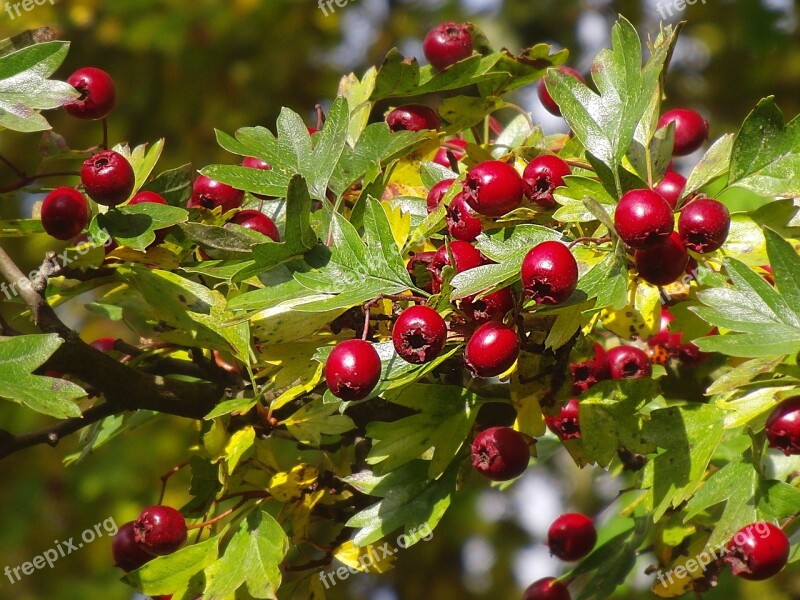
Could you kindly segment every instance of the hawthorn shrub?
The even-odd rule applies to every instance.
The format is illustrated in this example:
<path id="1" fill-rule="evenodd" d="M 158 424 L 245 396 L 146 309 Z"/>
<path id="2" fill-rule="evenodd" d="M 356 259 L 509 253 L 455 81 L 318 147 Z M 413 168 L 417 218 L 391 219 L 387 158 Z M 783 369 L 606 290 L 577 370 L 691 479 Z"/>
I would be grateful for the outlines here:
<path id="1" fill-rule="evenodd" d="M 183 507 L 152 506 L 122 528 L 113 548 L 125 582 L 145 594 L 179 598 L 324 598 L 322 576 L 335 559 L 357 571 L 389 569 L 371 548 L 404 534 L 408 546 L 435 528 L 467 476 L 506 481 L 537 465 L 537 440 L 548 435 L 582 467 L 618 472 L 628 506 L 608 527 L 584 515 L 566 515 L 552 531 L 559 555 L 578 562 L 562 579 L 532 582 L 524 598 L 606 598 L 632 573 L 639 555 L 649 556 L 655 596 L 670 597 L 709 590 L 723 568 L 749 580 L 773 576 L 800 555 L 787 539 L 799 514 L 800 394 L 800 266 L 796 198 L 800 196 L 800 119 L 787 124 L 771 97 L 760 101 L 738 130 L 707 143 L 708 124 L 698 113 L 664 101 L 664 80 L 679 28 L 662 27 L 644 59 L 640 37 L 622 17 L 585 81 L 565 65 L 568 54 L 540 43 L 518 55 L 498 50 L 471 24 L 444 24 L 431 35 L 435 69 L 391 51 L 379 68 L 343 77 L 336 97 L 313 129 L 296 113 L 284 108 L 275 126 L 216 133 L 233 164 L 157 171 L 164 140 L 132 148 L 123 143 L 75 151 L 50 128 L 41 111 L 64 106 L 76 119 L 106 119 L 116 100 L 112 77 L 96 68 L 81 70 L 66 83 L 50 78 L 67 55 L 68 43 L 25 34 L 0 43 L 0 128 L 41 135 L 42 170 L 31 176 L 14 169 L 19 180 L 2 189 L 8 202 L 25 192 L 46 194 L 40 217 L 3 222 L 4 240 L 45 233 L 70 242 L 26 276 L 0 248 L 6 318 L 0 320 L 0 396 L 59 421 L 41 432 L 0 434 L 0 457 L 81 432 L 73 462 L 123 442 L 126 431 L 165 413 L 198 421 L 197 448 L 186 448 L 191 500 Z M 90 291 L 97 292 L 86 309 L 128 326 L 139 344 L 104 338 L 88 345 L 58 317 L 55 307 Z M 504 98 L 515 89 L 535 84 L 571 128 L 568 135 L 545 135 L 527 114 Z M 732 213 L 719 196 L 736 187 L 762 198 L 757 210 Z M 704 147 L 706 152 L 680 175 L 671 160 Z M 54 163 L 74 165 L 75 171 L 53 171 Z M 66 182 L 57 189 L 44 185 L 57 176 Z M 492 115 L 520 113 L 505 123 Z"/>

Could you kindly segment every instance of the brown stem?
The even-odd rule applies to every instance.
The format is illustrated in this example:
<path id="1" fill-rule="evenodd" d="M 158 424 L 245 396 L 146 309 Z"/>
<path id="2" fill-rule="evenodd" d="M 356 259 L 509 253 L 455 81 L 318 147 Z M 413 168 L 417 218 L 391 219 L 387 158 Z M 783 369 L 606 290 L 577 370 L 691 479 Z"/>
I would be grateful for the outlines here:
<path id="1" fill-rule="evenodd" d="M 221 513 L 215 517 L 200 523 L 191 525 L 187 527 L 188 530 L 197 529 L 201 529 L 220 521 L 229 516 L 244 505 L 251 498 L 244 497 L 234 506 Z"/>
<path id="2" fill-rule="evenodd" d="M 21 174 L 17 180 L 9 185 L 0 187 L 0 193 L 7 193 L 15 191 L 37 180 L 50 177 L 79 176 L 79 172 L 66 171 L 62 172 L 51 172 L 32 175 Z"/>
<path id="3" fill-rule="evenodd" d="M 175 466 L 165 473 L 160 477 L 162 484 L 161 492 L 159 498 L 158 505 L 162 504 L 165 494 L 167 485 L 170 478 L 184 468 L 189 465 L 189 460 Z"/>

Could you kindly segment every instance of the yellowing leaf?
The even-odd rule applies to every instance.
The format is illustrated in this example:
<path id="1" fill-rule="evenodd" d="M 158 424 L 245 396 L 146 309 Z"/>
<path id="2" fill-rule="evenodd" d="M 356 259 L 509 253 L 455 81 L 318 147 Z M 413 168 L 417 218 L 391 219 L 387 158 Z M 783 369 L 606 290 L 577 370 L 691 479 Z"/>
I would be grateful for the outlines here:
<path id="1" fill-rule="evenodd" d="M 333 556 L 345 565 L 360 572 L 371 573 L 384 573 L 392 569 L 395 559 L 394 554 L 397 550 L 386 544 L 382 545 L 376 548 L 373 544 L 363 547 L 356 547 L 353 541 L 348 541 L 343 544 L 334 550 Z"/>
<path id="2" fill-rule="evenodd" d="M 338 414 L 339 403 L 324 404 L 321 398 L 305 405 L 284 422 L 290 432 L 298 441 L 316 446 L 320 444 L 322 435 L 336 435 L 355 429 L 355 424 L 349 416 Z"/>
<path id="3" fill-rule="evenodd" d="M 285 391 L 276 398 L 271 404 L 271 409 L 276 410 L 299 397 L 311 391 L 321 379 L 324 366 L 320 363 L 316 363 L 317 367 L 313 375 L 305 380 L 301 383 Z M 276 379 L 282 375 L 282 372 L 276 376 Z M 283 369 L 289 371 L 291 369 Z M 283 377 L 287 377 L 285 374 Z"/>
<path id="4" fill-rule="evenodd" d="M 319 475 L 318 470 L 312 466 L 305 464 L 298 464 L 289 471 L 276 473 L 270 480 L 269 491 L 273 498 L 279 501 L 286 502 L 298 499 L 302 496 L 304 491 L 316 481 Z"/>
<path id="5" fill-rule="evenodd" d="M 324 496 L 326 492 L 325 490 L 317 490 L 319 491 L 304 495 L 298 505 L 296 505 L 292 511 L 292 542 L 297 544 L 309 538 L 308 531 L 310 523 L 310 516 L 314 508 Z"/>
<path id="6" fill-rule="evenodd" d="M 691 591 L 693 580 L 702 578 L 705 574 L 705 567 L 716 559 L 719 554 L 715 554 L 710 550 L 705 550 L 705 544 L 708 539 L 708 536 L 702 536 L 692 541 L 685 553 L 670 565 L 669 569 L 658 573 L 650 590 L 657 596 L 663 598 L 679 597 Z"/>
<path id="7" fill-rule="evenodd" d="M 248 426 L 234 433 L 229 440 L 225 449 L 225 452 L 228 458 L 228 472 L 233 473 L 241 459 L 252 449 L 255 439 L 255 432 L 253 426 Z"/>
<path id="8" fill-rule="evenodd" d="M 420 187 L 424 188 L 421 177 L 420 170 L 420 162 L 432 160 L 440 146 L 438 137 L 434 137 L 428 142 L 422 145 L 414 151 L 398 160 L 392 174 L 387 190 L 391 197 L 398 195 L 412 195 L 419 196 L 419 193 L 409 194 L 403 190 L 412 187 Z"/>
<path id="9" fill-rule="evenodd" d="M 532 380 L 526 380 L 527 374 L 539 373 L 542 356 L 522 351 L 517 362 L 518 368 L 512 375 L 510 386 L 511 400 L 517 411 L 517 418 L 515 424 L 515 429 L 534 438 L 542 435 L 545 431 L 545 422 L 539 401 L 539 397 L 545 393 L 549 384 L 549 379 L 539 378 Z"/>
<path id="10" fill-rule="evenodd" d="M 658 332 L 660 325 L 661 302 L 659 288 L 641 280 L 629 283 L 628 296 L 628 305 L 619 310 L 604 309 L 601 313 L 601 322 L 611 332 L 625 339 L 632 339 L 636 337 L 649 338 Z"/>
<path id="11" fill-rule="evenodd" d="M 210 456 L 215 462 L 224 456 L 225 450 L 229 437 L 225 427 L 221 419 L 215 419 L 212 424 L 210 429 L 203 436 L 203 446 Z"/>
<path id="12" fill-rule="evenodd" d="M 144 252 L 121 246 L 112 251 L 107 257 L 114 258 L 124 261 L 142 264 L 149 266 L 154 265 L 159 269 L 168 270 L 166 271 L 177 269 L 180 263 L 179 258 L 173 253 L 161 246 L 156 246 L 151 248 Z"/>
<path id="13" fill-rule="evenodd" d="M 281 388 L 299 383 L 311 382 L 319 368 L 319 363 L 312 358 L 322 343 L 318 342 L 309 342 L 307 343 L 296 343 L 269 345 L 260 358 L 264 362 L 281 368 L 272 378 L 273 385 L 277 388 Z M 282 400 L 281 406 L 292 399 Z M 273 409 L 279 408 L 273 403 Z"/>
<path id="14" fill-rule="evenodd" d="M 384 201 L 381 205 L 387 217 L 392 233 L 394 239 L 398 246 L 398 249 L 402 251 L 408 238 L 411 226 L 411 218 L 410 214 L 403 211 L 399 206 L 393 207 L 389 203 Z"/>

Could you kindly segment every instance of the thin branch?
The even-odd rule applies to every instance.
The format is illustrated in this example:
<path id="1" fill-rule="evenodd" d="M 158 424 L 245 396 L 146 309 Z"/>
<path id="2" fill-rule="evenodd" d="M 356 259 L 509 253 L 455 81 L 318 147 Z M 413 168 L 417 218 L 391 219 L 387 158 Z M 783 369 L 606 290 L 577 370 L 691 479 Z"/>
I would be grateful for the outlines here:
<path id="1" fill-rule="evenodd" d="M 9 193 L 20 189 L 31 183 L 43 178 L 56 177 L 79 176 L 79 172 L 69 171 L 62 172 L 51 172 L 32 175 L 21 174 L 17 180 L 5 186 L 0 187 L 0 193 Z"/>

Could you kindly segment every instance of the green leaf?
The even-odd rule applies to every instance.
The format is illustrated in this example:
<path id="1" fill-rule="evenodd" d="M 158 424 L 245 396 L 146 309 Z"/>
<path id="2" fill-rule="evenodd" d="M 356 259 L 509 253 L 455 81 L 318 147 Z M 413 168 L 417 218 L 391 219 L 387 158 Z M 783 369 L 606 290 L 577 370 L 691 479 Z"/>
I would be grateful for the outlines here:
<path id="1" fill-rule="evenodd" d="M 141 185 L 141 190 L 151 191 L 160 194 L 171 206 L 184 206 L 191 194 L 193 175 L 194 172 L 190 164 L 185 165 L 172 169 L 164 171 L 148 182 Z"/>
<path id="2" fill-rule="evenodd" d="M 628 284 L 628 278 L 627 263 L 624 256 L 617 252 L 611 252 L 600 262 L 595 265 L 579 280 L 578 289 L 584 291 L 588 299 L 596 298 L 595 307 L 611 308 L 618 311 L 628 304 L 627 288 Z"/>
<path id="3" fill-rule="evenodd" d="M 554 199 L 561 205 L 552 216 L 555 220 L 566 222 L 575 223 L 596 221 L 597 217 L 587 209 L 583 198 L 590 198 L 603 205 L 607 206 L 612 210 L 616 203 L 615 199 L 610 195 L 601 182 L 584 176 L 571 175 L 564 178 L 565 186 L 558 188 L 554 193 Z"/>
<path id="4" fill-rule="evenodd" d="M 316 446 L 320 446 L 322 439 L 322 435 L 337 435 L 350 431 L 356 427 L 351 418 L 345 415 L 336 414 L 340 408 L 340 403 L 325 404 L 322 399 L 318 398 L 307 404 L 282 423 L 299 442 Z"/>
<path id="5" fill-rule="evenodd" d="M 682 196 L 687 197 L 712 181 L 726 174 L 730 167 L 730 159 L 734 141 L 734 134 L 726 134 L 720 138 L 708 149 L 703 157 L 694 167 L 689 176 Z"/>
<path id="6" fill-rule="evenodd" d="M 21 237 L 36 233 L 43 233 L 45 232 L 41 219 L 11 219 L 7 220 L 3 219 L 0 223 L 0 237 Z"/>
<path id="7" fill-rule="evenodd" d="M 96 450 L 123 433 L 130 431 L 148 422 L 157 417 L 159 413 L 153 411 L 139 410 L 130 414 L 126 413 L 111 416 L 91 425 L 82 431 L 80 437 L 80 450 L 64 457 L 64 465 L 69 465 L 80 462 L 89 456 Z"/>
<path id="8" fill-rule="evenodd" d="M 767 251 L 773 272 L 775 283 L 785 303 L 796 315 L 800 315 L 800 258 L 792 245 L 772 230 L 766 228 L 764 232 L 767 245 Z"/>
<path id="9" fill-rule="evenodd" d="M 40 27 L 35 29 L 29 29 L 22 32 L 11 37 L 0 40 L 0 56 L 4 56 L 21 49 L 36 44 L 40 44 L 46 42 L 53 41 L 58 33 L 49 27 Z"/>
<path id="10" fill-rule="evenodd" d="M 104 213 L 98 214 L 94 219 L 89 229 L 90 233 L 96 234 L 104 229 L 121 245 L 137 250 L 145 250 L 156 238 L 155 231 L 188 221 L 188 213 L 185 209 L 172 206 L 153 203 L 141 203 L 136 205 L 113 208 Z"/>
<path id="11" fill-rule="evenodd" d="M 155 558 L 140 568 L 129 573 L 123 577 L 122 581 L 132 586 L 143 593 L 149 595 L 168 594 L 183 586 L 186 586 L 192 577 L 213 563 L 217 555 L 219 538 L 214 537 L 203 542 L 187 546 L 170 555 Z"/>

